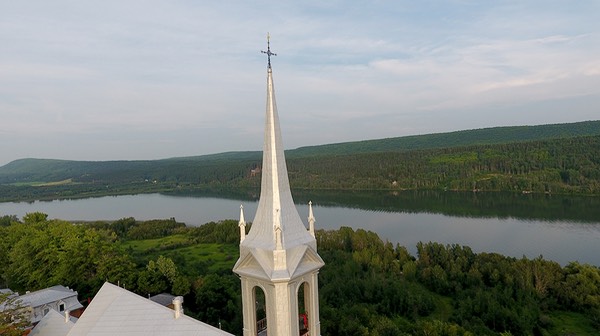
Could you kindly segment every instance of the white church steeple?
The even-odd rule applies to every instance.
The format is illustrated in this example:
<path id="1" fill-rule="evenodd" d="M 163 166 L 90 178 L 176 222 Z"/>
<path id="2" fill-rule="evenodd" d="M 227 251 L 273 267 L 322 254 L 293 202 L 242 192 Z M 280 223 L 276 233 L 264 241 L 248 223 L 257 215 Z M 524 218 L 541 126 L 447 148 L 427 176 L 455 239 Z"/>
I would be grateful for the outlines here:
<path id="1" fill-rule="evenodd" d="M 291 195 L 274 92 L 271 63 L 271 56 L 276 56 L 270 49 L 270 37 L 267 35 L 268 49 L 264 52 L 268 56 L 267 79 L 267 98 L 262 170 L 261 192 L 257 211 L 251 229 L 245 237 L 240 239 L 240 257 L 232 270 L 241 277 L 245 336 L 256 335 L 258 331 L 257 321 L 256 290 L 263 290 L 265 299 L 266 327 L 270 335 L 299 335 L 300 330 L 307 329 L 311 336 L 320 334 L 317 272 L 324 264 L 318 254 L 314 234 L 314 219 L 311 206 L 309 212 L 312 219 L 311 230 L 307 230 L 296 209 Z M 303 328 L 299 326 L 298 320 L 299 314 L 307 314 L 309 323 Z M 299 311 L 299 306 L 303 306 L 305 311 Z"/>

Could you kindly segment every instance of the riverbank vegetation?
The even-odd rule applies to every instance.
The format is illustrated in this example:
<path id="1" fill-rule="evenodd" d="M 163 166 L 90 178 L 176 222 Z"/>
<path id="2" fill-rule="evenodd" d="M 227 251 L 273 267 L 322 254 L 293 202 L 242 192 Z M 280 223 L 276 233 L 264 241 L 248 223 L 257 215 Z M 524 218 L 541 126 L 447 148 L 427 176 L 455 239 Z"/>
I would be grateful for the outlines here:
<path id="1" fill-rule="evenodd" d="M 521 127 L 506 127 L 328 145 L 299 148 L 286 152 L 291 187 L 296 190 L 391 190 L 505 191 L 519 193 L 600 195 L 600 120 L 583 123 Z M 261 152 L 231 152 L 204 156 L 148 161 L 108 161 L 102 162 L 37 159 L 25 159 L 14 161 L 0 168 L 0 201 L 23 201 L 127 194 L 258 187 L 260 183 Z"/>
<path id="2" fill-rule="evenodd" d="M 329 335 L 594 335 L 600 333 L 600 267 L 574 262 L 563 267 L 552 261 L 541 259 L 513 258 L 491 253 L 475 253 L 469 247 L 426 242 L 418 243 L 416 256 L 410 255 L 405 247 L 382 241 L 375 233 L 343 227 L 338 230 L 317 230 L 316 235 L 320 254 L 326 263 L 319 276 L 322 333 Z M 228 220 L 196 227 L 186 227 L 174 219 L 143 221 L 127 218 L 112 222 L 76 223 L 48 219 L 44 213 L 30 213 L 20 220 L 14 216 L 0 216 L 0 287 L 9 287 L 19 291 L 39 289 L 59 284 L 75 288 L 83 300 L 94 295 L 105 280 L 120 285 L 143 296 L 165 292 L 185 296 L 186 313 L 213 325 L 221 324 L 224 329 L 236 334 L 241 334 L 241 300 L 239 279 L 230 271 L 238 257 L 239 230 L 236 221 Z"/>

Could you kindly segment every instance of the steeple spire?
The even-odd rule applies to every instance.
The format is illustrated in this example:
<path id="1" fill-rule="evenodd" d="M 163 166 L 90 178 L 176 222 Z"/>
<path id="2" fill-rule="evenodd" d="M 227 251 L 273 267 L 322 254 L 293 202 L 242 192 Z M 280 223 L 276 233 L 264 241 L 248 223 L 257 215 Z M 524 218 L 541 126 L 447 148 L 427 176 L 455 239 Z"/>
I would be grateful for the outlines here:
<path id="1" fill-rule="evenodd" d="M 324 264 L 317 252 L 316 240 L 314 236 L 314 217 L 310 207 L 310 217 L 313 221 L 310 233 L 300 218 L 293 201 L 290 188 L 275 98 L 271 62 L 271 56 L 276 56 L 270 50 L 270 36 L 267 34 L 267 51 L 261 51 L 268 55 L 267 82 L 267 94 L 262 166 L 261 192 L 256 213 L 249 232 L 244 238 L 242 231 L 243 213 L 240 209 L 240 256 L 233 269 L 240 277 L 242 285 L 242 297 L 244 317 L 244 336 L 257 335 L 257 315 L 256 311 L 257 291 L 264 291 L 267 326 L 270 335 L 299 335 L 299 300 L 303 301 L 303 307 L 307 310 L 310 335 L 320 336 L 320 329 L 318 295 L 318 271 Z M 304 297 L 297 297 L 302 285 Z"/>
<path id="2" fill-rule="evenodd" d="M 275 96 L 270 56 L 275 55 L 270 48 L 270 35 L 267 35 L 268 46 L 267 51 L 261 51 L 268 55 L 267 84 L 267 94 L 262 169 L 261 192 L 257 212 L 252 227 L 242 245 L 250 245 L 271 250 L 285 250 L 291 247 L 308 243 L 316 250 L 316 242 L 313 236 L 308 233 L 296 209 L 291 195 L 277 108 Z M 279 228 L 280 240 L 277 239 L 276 229 Z"/>

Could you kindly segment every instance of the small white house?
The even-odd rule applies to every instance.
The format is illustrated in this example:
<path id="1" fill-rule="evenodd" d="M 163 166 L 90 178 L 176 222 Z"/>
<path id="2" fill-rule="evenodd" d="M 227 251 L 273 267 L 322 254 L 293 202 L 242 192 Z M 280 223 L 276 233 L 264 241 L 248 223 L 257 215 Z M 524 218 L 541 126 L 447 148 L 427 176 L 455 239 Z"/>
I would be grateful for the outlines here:
<path id="1" fill-rule="evenodd" d="M 65 311 L 76 312 L 84 308 L 78 300 L 78 292 L 61 285 L 57 285 L 49 288 L 27 293 L 18 297 L 24 307 L 29 307 L 31 324 L 37 324 L 51 309 L 63 314 Z"/>

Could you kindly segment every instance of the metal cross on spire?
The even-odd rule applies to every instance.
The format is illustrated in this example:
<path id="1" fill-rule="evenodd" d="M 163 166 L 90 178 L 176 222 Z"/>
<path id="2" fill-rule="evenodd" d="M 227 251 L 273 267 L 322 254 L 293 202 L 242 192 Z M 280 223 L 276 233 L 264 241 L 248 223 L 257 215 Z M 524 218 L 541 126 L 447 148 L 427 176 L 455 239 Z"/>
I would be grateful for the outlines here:
<path id="1" fill-rule="evenodd" d="M 268 58 L 268 69 L 271 69 L 271 62 L 270 57 L 273 56 L 277 56 L 277 54 L 272 52 L 271 53 L 270 46 L 270 35 L 268 32 L 267 37 L 267 47 L 268 45 L 267 51 L 261 51 L 261 53 L 267 54 Z"/>

